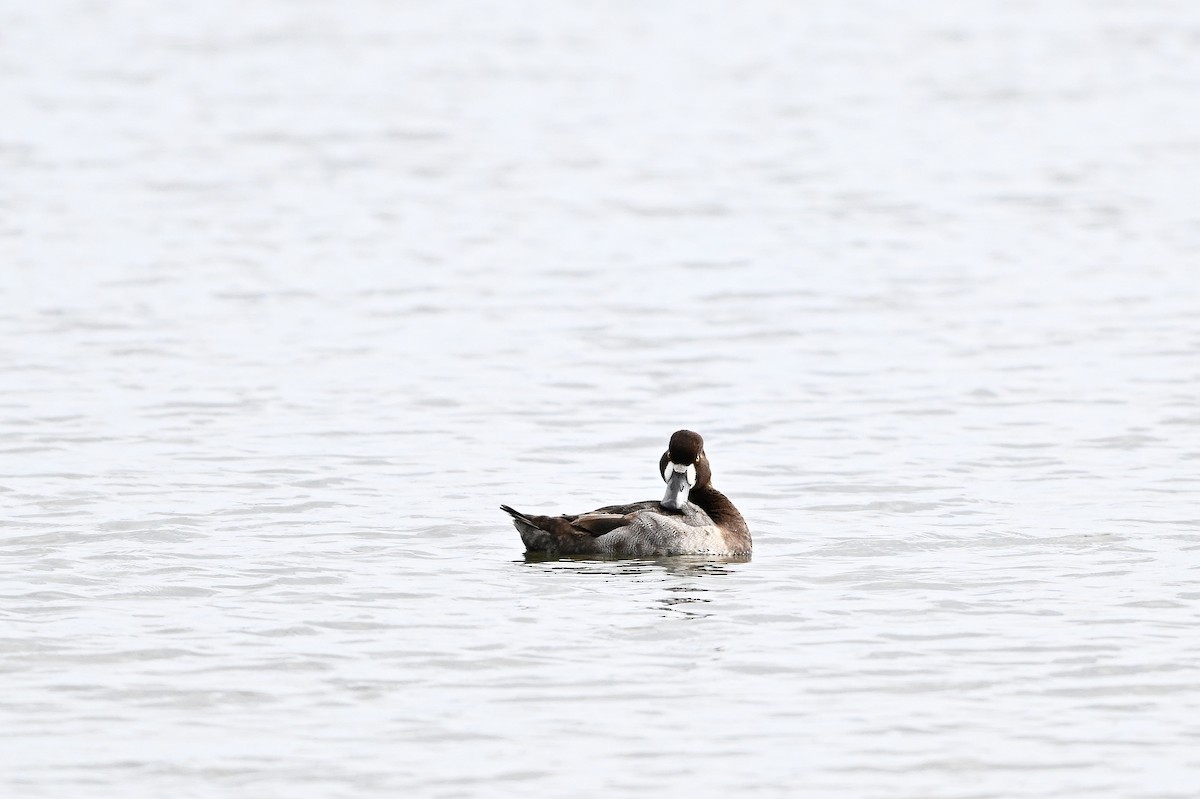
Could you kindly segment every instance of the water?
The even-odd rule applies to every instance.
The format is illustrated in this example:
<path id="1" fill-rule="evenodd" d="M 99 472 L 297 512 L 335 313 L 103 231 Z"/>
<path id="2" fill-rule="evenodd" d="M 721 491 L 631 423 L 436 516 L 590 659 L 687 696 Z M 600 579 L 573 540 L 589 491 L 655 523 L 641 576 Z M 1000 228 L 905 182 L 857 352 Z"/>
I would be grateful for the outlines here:
<path id="1" fill-rule="evenodd" d="M 1200 7 L 1186 3 L 682 3 L 213 3 L 170 6 L 133 2 L 10 4 L 0 10 L 0 507 L 4 525 L 0 580 L 0 779 L 8 796 L 467 796 L 1194 797 L 1200 789 L 1200 521 L 1196 509 L 1200 452 L 1199 175 Z M 526 562 L 500 502 L 538 512 L 658 497 L 657 459 L 674 428 L 704 433 L 718 486 L 736 501 L 756 534 L 753 562 Z"/>

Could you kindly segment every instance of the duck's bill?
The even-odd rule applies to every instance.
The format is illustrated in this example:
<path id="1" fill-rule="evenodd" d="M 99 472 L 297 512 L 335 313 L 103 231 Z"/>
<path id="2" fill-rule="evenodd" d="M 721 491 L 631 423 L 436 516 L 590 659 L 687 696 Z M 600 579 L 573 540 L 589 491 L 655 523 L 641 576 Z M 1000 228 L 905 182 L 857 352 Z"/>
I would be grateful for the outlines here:
<path id="1" fill-rule="evenodd" d="M 672 472 L 667 479 L 666 491 L 661 504 L 668 509 L 679 510 L 687 503 L 690 487 L 686 473 L 682 472 Z"/>

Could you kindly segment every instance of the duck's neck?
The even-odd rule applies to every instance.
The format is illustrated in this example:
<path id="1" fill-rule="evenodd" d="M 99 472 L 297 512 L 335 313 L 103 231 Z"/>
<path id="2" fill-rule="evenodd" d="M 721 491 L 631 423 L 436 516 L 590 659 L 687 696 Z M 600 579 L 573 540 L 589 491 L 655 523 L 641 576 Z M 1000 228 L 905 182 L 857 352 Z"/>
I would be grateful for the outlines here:
<path id="1" fill-rule="evenodd" d="M 728 498 L 710 485 L 705 485 L 691 490 L 688 499 L 706 512 L 717 525 L 732 532 L 743 533 L 748 533 L 748 526 L 738 510 Z"/>

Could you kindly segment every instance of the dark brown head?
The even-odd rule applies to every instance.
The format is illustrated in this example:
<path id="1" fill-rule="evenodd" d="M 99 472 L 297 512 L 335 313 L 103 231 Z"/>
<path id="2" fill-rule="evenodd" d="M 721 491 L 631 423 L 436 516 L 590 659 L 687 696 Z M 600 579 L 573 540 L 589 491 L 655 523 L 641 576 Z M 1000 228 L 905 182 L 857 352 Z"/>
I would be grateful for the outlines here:
<path id="1" fill-rule="evenodd" d="M 689 493 L 698 487 L 708 486 L 711 480 L 711 473 L 707 457 L 704 452 L 704 443 L 700 434 L 687 430 L 679 430 L 672 435 L 667 450 L 660 459 L 659 470 L 668 487 L 661 505 L 671 509 L 680 509 L 687 503 Z"/>

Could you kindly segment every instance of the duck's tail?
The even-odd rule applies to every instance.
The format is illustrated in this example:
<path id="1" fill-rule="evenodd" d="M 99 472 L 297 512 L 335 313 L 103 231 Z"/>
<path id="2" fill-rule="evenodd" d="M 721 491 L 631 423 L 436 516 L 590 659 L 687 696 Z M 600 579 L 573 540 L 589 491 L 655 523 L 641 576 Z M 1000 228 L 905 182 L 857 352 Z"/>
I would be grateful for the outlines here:
<path id="1" fill-rule="evenodd" d="M 576 530 L 565 516 L 554 517 L 529 515 L 520 512 L 506 505 L 499 506 L 511 516 L 516 527 L 528 552 L 541 552 L 553 554 L 584 554 L 596 552 L 596 546 L 594 538 L 586 532 Z"/>

